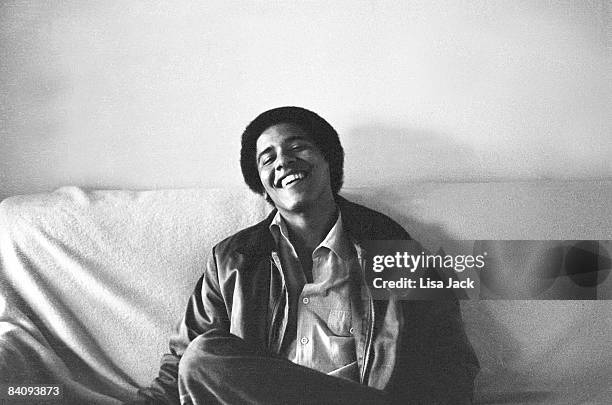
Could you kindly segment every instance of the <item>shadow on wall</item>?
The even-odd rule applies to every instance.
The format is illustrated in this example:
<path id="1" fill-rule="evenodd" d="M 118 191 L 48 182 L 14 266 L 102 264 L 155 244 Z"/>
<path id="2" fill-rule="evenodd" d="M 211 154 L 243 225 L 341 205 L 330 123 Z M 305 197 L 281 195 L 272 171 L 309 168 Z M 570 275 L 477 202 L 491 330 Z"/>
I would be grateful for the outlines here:
<path id="1" fill-rule="evenodd" d="M 435 242 L 445 240 L 452 240 L 454 237 L 446 231 L 441 223 L 431 222 L 425 222 L 419 214 L 419 202 L 427 199 L 426 190 L 419 187 L 419 184 L 414 184 L 414 197 L 403 195 L 397 193 L 405 193 L 405 190 L 399 191 L 393 188 L 386 186 L 382 186 L 374 188 L 370 187 L 361 189 L 353 187 L 349 193 L 344 193 L 350 200 L 374 209 L 387 215 L 402 225 L 406 229 L 413 239 L 418 240 L 425 248 L 435 251 L 440 247 Z"/>
<path id="2" fill-rule="evenodd" d="M 457 142 L 458 138 L 425 130 L 403 128 L 380 124 L 372 124 L 358 127 L 348 131 L 342 138 L 346 153 L 345 163 L 347 176 L 347 183 L 361 185 L 395 184 L 416 181 L 483 181 L 491 177 L 491 173 L 486 171 L 481 158 L 469 144 Z"/>

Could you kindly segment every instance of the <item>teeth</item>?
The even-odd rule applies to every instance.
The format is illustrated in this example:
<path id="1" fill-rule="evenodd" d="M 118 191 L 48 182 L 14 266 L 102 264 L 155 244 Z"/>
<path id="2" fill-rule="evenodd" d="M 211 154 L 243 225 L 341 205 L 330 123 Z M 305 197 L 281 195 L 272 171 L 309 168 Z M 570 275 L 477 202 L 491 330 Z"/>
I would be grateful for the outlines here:
<path id="1" fill-rule="evenodd" d="M 303 179 L 305 177 L 304 173 L 300 172 L 286 176 L 281 183 L 282 187 L 286 187 L 289 184 L 295 181 Z"/>

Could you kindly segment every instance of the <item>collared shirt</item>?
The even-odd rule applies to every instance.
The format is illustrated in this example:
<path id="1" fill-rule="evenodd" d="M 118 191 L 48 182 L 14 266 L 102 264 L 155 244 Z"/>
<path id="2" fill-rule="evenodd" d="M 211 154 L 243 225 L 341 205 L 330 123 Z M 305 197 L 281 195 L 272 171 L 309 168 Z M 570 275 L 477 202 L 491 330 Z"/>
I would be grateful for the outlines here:
<path id="1" fill-rule="evenodd" d="M 270 230 L 276 242 L 280 257 L 280 263 L 275 263 L 283 273 L 288 291 L 289 299 L 289 321 L 285 338 L 281 347 L 281 353 L 293 362 L 328 374 L 359 381 L 351 315 L 350 286 L 350 274 L 358 264 L 355 253 L 342 227 L 342 219 L 340 215 L 326 237 L 312 252 L 312 283 L 308 283 L 295 249 L 291 243 L 286 225 L 279 212 L 270 225 Z"/>

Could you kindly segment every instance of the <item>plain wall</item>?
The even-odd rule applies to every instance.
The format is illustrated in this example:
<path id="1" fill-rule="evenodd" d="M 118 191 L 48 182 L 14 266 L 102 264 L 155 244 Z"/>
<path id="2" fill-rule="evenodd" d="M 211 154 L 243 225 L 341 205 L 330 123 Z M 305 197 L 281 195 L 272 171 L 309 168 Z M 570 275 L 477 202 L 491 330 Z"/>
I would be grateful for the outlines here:
<path id="1" fill-rule="evenodd" d="M 346 152 L 346 186 L 432 181 L 440 182 L 611 178 L 612 85 L 610 1 L 346 1 L 226 1 L 213 2 L 105 1 L 2 1 L 0 7 L 0 197 L 50 190 L 65 185 L 105 188 L 144 188 L 241 185 L 239 166 L 239 136 L 244 126 L 262 110 L 282 105 L 300 105 L 317 111 L 339 130 Z"/>

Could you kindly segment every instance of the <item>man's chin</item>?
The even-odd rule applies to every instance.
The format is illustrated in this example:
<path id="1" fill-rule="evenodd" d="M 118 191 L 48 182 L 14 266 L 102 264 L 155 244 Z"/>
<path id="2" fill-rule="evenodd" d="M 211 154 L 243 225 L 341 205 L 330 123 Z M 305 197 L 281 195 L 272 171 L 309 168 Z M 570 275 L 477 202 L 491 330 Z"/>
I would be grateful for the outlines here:
<path id="1" fill-rule="evenodd" d="M 307 210 L 312 203 L 305 199 L 299 198 L 294 199 L 285 199 L 277 201 L 273 201 L 276 208 L 282 211 L 294 212 L 297 213 L 302 212 Z"/>
<path id="2" fill-rule="evenodd" d="M 298 213 L 306 211 L 308 207 L 308 203 L 301 201 L 297 201 L 288 204 L 286 203 L 282 205 L 277 207 L 284 211 L 295 213 Z"/>

